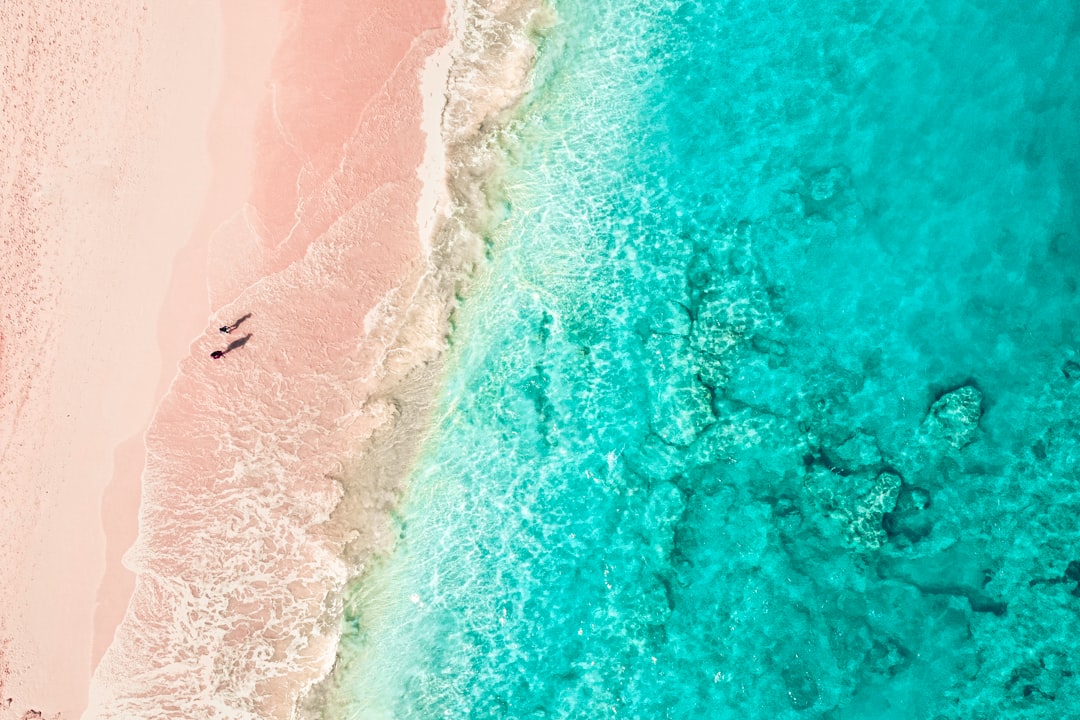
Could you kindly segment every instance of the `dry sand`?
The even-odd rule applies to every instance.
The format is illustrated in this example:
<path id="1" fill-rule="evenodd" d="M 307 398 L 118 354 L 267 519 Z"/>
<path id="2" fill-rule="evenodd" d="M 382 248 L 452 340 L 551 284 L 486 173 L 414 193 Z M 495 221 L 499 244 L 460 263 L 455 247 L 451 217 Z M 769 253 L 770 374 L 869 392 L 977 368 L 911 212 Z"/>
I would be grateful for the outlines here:
<path id="1" fill-rule="evenodd" d="M 0 243 L 0 303 L 0 489 L 4 497 L 0 541 L 4 556 L 4 582 L 0 588 L 0 636 L 3 640 L 0 717 L 20 717 L 31 708 L 51 717 L 77 718 L 85 704 L 93 659 L 94 610 L 106 560 L 101 508 L 104 491 L 117 469 L 137 473 L 138 460 L 114 468 L 114 452 L 124 440 L 138 434 L 150 418 L 162 371 L 178 359 L 162 356 L 157 325 L 177 251 L 189 240 L 209 187 L 206 130 L 216 93 L 221 53 L 217 8 L 206 2 L 157 3 L 153 10 L 106 0 L 14 0 L 0 4 L 0 61 L 4 85 L 0 132 Z M 206 292 L 191 299 L 193 313 L 207 314 Z M 134 504 L 129 496 L 123 504 L 129 514 Z M 110 632 L 104 619 L 98 632 Z"/>

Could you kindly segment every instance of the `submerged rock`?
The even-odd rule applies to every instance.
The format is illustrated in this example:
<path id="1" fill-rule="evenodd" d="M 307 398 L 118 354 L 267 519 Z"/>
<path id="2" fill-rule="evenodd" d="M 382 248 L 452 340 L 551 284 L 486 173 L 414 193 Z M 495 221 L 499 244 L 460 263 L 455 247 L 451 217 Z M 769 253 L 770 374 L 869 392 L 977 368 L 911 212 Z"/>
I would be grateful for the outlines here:
<path id="1" fill-rule="evenodd" d="M 793 435 L 792 428 L 786 420 L 745 407 L 737 408 L 721 405 L 718 419 L 698 437 L 688 454 L 691 463 L 700 467 L 716 463 L 753 462 L 767 474 L 782 474 L 798 462 L 798 447 L 783 440 Z"/>
<path id="2" fill-rule="evenodd" d="M 625 458 L 631 470 L 646 478 L 656 481 L 662 481 L 669 480 L 682 471 L 687 460 L 685 451 L 672 446 L 655 434 L 649 433 L 639 445 L 627 448 Z"/>
<path id="3" fill-rule="evenodd" d="M 900 476 L 890 472 L 882 472 L 871 478 L 861 474 L 839 475 L 818 467 L 806 476 L 804 487 L 824 516 L 841 525 L 841 534 L 849 545 L 871 550 L 880 548 L 888 537 L 883 529 L 883 517 L 895 507 L 902 483 Z"/>
<path id="4" fill-rule="evenodd" d="M 878 565 L 878 573 L 883 578 L 897 580 L 908 583 L 925 594 L 936 595 L 950 595 L 965 598 L 974 612 L 985 612 L 1000 616 L 1007 611 L 1007 603 L 990 595 L 985 589 L 992 576 L 992 560 L 986 554 L 982 545 L 975 541 L 961 541 L 933 555 L 909 557 L 885 556 Z"/>
<path id="5" fill-rule="evenodd" d="M 1061 579 L 1062 582 L 1071 583 L 1076 583 L 1071 592 L 1072 596 L 1080 597 L 1080 561 L 1073 560 L 1069 562 L 1067 567 Z"/>
<path id="6" fill-rule="evenodd" d="M 941 396 L 931 407 L 922 425 L 922 431 L 927 438 L 942 440 L 957 449 L 963 448 L 974 440 L 982 412 L 982 393 L 973 385 L 965 385 Z"/>
<path id="7" fill-rule="evenodd" d="M 745 338 L 753 328 L 755 320 L 755 311 L 749 298 L 732 297 L 719 293 L 709 293 L 701 301 L 693 321 L 691 340 L 693 348 L 697 351 L 715 356 L 722 356 Z"/>
<path id="8" fill-rule="evenodd" d="M 809 187 L 809 194 L 812 199 L 819 202 L 830 200 L 847 189 L 850 184 L 850 171 L 844 167 L 834 167 L 817 173 L 810 178 Z"/>
<path id="9" fill-rule="evenodd" d="M 882 472 L 875 477 L 873 483 L 862 496 L 856 506 L 852 526 L 854 537 L 863 545 L 869 548 L 878 548 L 886 541 L 886 535 L 882 528 L 882 521 L 884 514 L 892 510 L 895 506 L 902 482 L 900 476 L 890 472 Z"/>
<path id="10" fill-rule="evenodd" d="M 929 510 L 931 503 L 930 492 L 920 487 L 904 486 L 900 491 L 894 509 L 884 514 L 882 521 L 882 527 L 890 538 L 901 543 L 915 543 L 929 536 L 933 529 L 933 514 Z"/>
<path id="11" fill-rule="evenodd" d="M 882 465 L 882 455 L 875 437 L 862 431 L 857 431 L 830 447 L 822 447 L 821 452 L 823 461 L 832 469 L 837 469 L 846 472 L 868 472 L 877 470 Z"/>
<path id="12" fill-rule="evenodd" d="M 882 639 L 875 639 L 866 654 L 863 666 L 879 675 L 892 677 L 910 666 L 914 658 L 914 654 L 895 639 L 887 637 Z"/>
<path id="13" fill-rule="evenodd" d="M 690 312 L 683 303 L 669 299 L 662 299 L 654 302 L 650 305 L 648 320 L 649 329 L 653 334 L 672 335 L 683 337 L 689 336 L 691 331 L 691 319 Z"/>
<path id="14" fill-rule="evenodd" d="M 782 677 L 791 707 L 797 710 L 804 710 L 813 707 L 819 696 L 818 686 L 814 679 L 801 663 L 796 664 L 783 668 Z"/>
<path id="15" fill-rule="evenodd" d="M 677 447 L 689 447 L 704 428 L 715 420 L 708 410 L 709 397 L 706 389 L 698 383 L 688 381 L 682 384 L 672 384 L 664 387 L 662 391 L 654 394 L 650 419 L 650 426 L 653 432 L 668 444 Z"/>
<path id="16" fill-rule="evenodd" d="M 702 431 L 715 420 L 712 411 L 712 397 L 708 389 L 700 382 L 693 356 L 684 337 L 657 335 L 649 338 L 646 344 L 646 351 L 650 359 L 650 427 L 657 436 L 670 445 L 681 447 L 689 446 Z"/>

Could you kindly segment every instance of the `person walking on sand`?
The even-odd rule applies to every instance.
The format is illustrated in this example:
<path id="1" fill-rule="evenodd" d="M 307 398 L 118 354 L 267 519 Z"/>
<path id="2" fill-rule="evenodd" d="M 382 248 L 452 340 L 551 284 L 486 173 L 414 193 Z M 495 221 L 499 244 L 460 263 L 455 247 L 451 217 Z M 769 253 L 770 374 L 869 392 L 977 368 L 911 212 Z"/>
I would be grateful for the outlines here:
<path id="1" fill-rule="evenodd" d="M 235 330 L 237 330 L 244 321 L 251 317 L 252 314 L 249 312 L 237 319 L 234 323 L 225 325 L 219 327 L 219 332 L 223 334 L 229 334 Z"/>
<path id="2" fill-rule="evenodd" d="M 226 354 L 222 351 L 218 350 L 211 352 L 210 357 L 216 360 L 221 358 Z"/>

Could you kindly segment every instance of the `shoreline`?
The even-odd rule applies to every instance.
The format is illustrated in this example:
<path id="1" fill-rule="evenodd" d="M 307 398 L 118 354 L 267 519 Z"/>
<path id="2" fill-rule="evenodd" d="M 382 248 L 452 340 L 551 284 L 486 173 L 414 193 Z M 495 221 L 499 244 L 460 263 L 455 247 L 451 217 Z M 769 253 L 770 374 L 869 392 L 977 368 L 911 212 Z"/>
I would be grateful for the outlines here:
<path id="1" fill-rule="evenodd" d="M 420 228 L 441 202 L 444 211 L 428 224 L 431 234 L 428 265 L 414 297 L 408 301 L 408 314 L 423 313 L 423 296 L 438 301 L 430 311 L 447 334 L 460 295 L 469 289 L 485 261 L 482 231 L 497 219 L 488 199 L 492 183 L 497 186 L 504 157 L 498 139 L 531 89 L 536 49 L 532 34 L 555 21 L 555 15 L 541 2 L 527 2 L 491 11 L 481 2 L 450 2 L 449 15 L 451 38 L 438 55 L 430 58 L 421 85 L 431 91 L 441 82 L 446 103 L 438 115 L 434 111 L 431 92 L 425 95 L 426 164 L 440 166 L 445 181 L 440 199 L 432 201 L 422 193 L 416 209 Z M 396 409 L 396 417 L 354 450 L 353 459 L 343 473 L 345 492 L 331 519 L 334 530 L 353 533 L 346 547 L 349 576 L 335 594 L 326 618 L 337 629 L 354 592 L 373 563 L 393 549 L 400 531 L 392 515 L 408 492 L 408 473 L 418 459 L 431 428 L 445 361 L 445 346 L 440 344 L 431 360 L 411 371 L 388 376 L 380 394 Z M 364 649 L 336 639 L 333 664 L 302 698 L 301 718 L 345 717 L 354 708 L 347 673 L 357 662 Z M 369 712 L 377 699 L 366 697 L 363 706 Z M 408 337 L 397 346 L 409 346 Z"/>
<path id="2" fill-rule="evenodd" d="M 485 50 L 476 5 L 434 3 L 405 12 L 389 0 L 363 9 L 327 6 L 306 14 L 295 7 L 269 19 L 254 6 L 220 8 L 203 0 L 112 19 L 108 0 L 85 0 L 101 10 L 94 25 L 80 22 L 82 7 L 26 5 L 108 68 L 81 84 L 75 108 L 52 124 L 38 122 L 66 100 L 55 77 L 28 77 L 26 127 L 40 126 L 36 142 L 22 128 L 0 125 L 25 173 L 0 176 L 16 203 L 0 207 L 8 237 L 23 231 L 75 241 L 47 246 L 15 245 L 21 291 L 26 312 L 5 330 L 0 411 L 15 429 L 0 441 L 7 501 L 20 509 L 1 531 L 4 545 L 15 549 L 0 597 L 0 689 L 0 720 L 13 720 L 31 709 L 62 718 L 161 717 L 154 707 L 169 697 L 189 715 L 227 707 L 251 717 L 288 717 L 316 683 L 328 677 L 338 648 L 341 590 L 395 535 L 390 513 L 404 491 L 405 471 L 416 455 L 436 390 L 455 296 L 484 257 L 477 227 L 490 214 L 482 189 L 498 161 L 492 141 L 524 86 L 489 94 L 482 84 L 526 78 L 534 47 L 524 41 L 494 49 L 507 64 L 487 69 L 466 62 Z M 206 356 L 225 342 L 213 329 L 248 312 L 248 343 L 217 364 Z M 515 6 L 493 21 L 524 32 L 534 13 Z M 258 19 L 260 50 L 229 52 Z M 82 70 L 65 59 L 81 56 L 60 43 L 58 77 Z M 471 28 L 473 46 L 452 43 L 448 21 Z M 469 106 L 460 90 L 471 81 L 486 102 Z M 269 67 L 269 102 L 262 91 L 257 67 Z M 258 128 L 245 136 L 245 116 Z"/>
<path id="3" fill-rule="evenodd" d="M 322 6 L 316 11 L 295 13 L 273 59 L 271 105 L 263 110 L 256 135 L 255 184 L 240 213 L 218 227 L 209 245 L 211 305 L 222 322 L 250 313 L 236 340 L 251 340 L 216 362 L 206 355 L 224 341 L 209 329 L 195 341 L 146 433 L 147 456 L 138 540 L 125 559 L 138 573 L 132 602 L 96 673 L 88 718 L 159 716 L 162 698 L 184 709 L 181 717 L 224 710 L 245 717 L 290 717 L 298 697 L 329 670 L 337 640 L 337 627 L 325 617 L 327 601 L 350 573 L 340 557 L 356 528 L 336 527 L 330 516 L 342 498 L 342 465 L 360 443 L 394 425 L 399 415 L 393 400 L 381 395 L 393 379 L 423 371 L 441 352 L 446 303 L 412 302 L 429 267 L 416 224 L 424 159 L 420 69 L 445 40 L 444 12 L 403 10 L 388 2 L 380 10 Z M 295 205 L 295 220 L 285 223 L 281 201 Z"/>

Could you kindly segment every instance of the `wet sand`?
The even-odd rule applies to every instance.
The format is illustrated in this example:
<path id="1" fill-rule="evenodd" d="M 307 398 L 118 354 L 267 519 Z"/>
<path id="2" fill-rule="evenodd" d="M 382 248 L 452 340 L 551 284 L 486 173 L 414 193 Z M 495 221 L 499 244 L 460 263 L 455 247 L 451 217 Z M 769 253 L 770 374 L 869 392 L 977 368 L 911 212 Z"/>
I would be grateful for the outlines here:
<path id="1" fill-rule="evenodd" d="M 377 1 L 286 5 L 283 35 L 270 68 L 269 95 L 257 115 L 250 191 L 209 235 L 207 279 L 213 315 L 164 396 L 146 435 L 138 540 L 125 560 L 138 574 L 131 603 L 96 672 L 86 718 L 290 717 L 298 697 L 329 670 L 337 640 L 335 597 L 351 570 L 342 557 L 346 544 L 380 529 L 331 522 L 331 515 L 347 490 L 346 471 L 359 446 L 398 423 L 402 409 L 388 389 L 425 370 L 443 349 L 448 308 L 445 293 L 428 293 L 433 266 L 421 239 L 416 210 L 425 185 L 419 174 L 428 138 L 421 125 L 424 108 L 420 74 L 428 57 L 447 40 L 442 3 Z M 392 483 L 363 496 L 384 515 L 397 495 Z M 442 185 L 442 166 L 429 162 L 423 171 L 437 188 Z M 246 317 L 233 334 L 223 337 L 216 327 Z M 428 204 L 425 227 L 437 225 L 438 202 Z M 227 351 L 219 361 L 209 358 L 211 350 Z"/>
<path id="2" fill-rule="evenodd" d="M 161 357 L 161 371 L 153 399 L 156 406 L 176 376 L 177 363 L 189 354 L 191 342 L 205 331 L 211 310 L 208 282 L 209 237 L 235 213 L 251 190 L 254 161 L 254 130 L 259 109 L 263 106 L 269 84 L 270 62 L 282 32 L 283 16 L 277 5 L 260 0 L 232 0 L 219 5 L 203 1 L 206 42 L 214 41 L 220 61 L 204 69 L 204 77 L 176 77 L 163 86 L 182 98 L 182 91 L 213 93 L 219 87 L 204 142 L 211 170 L 210 185 L 188 240 L 176 253 L 156 328 Z M 136 540 L 142 472 L 145 466 L 144 436 L 150 420 L 148 415 L 137 433 L 116 448 L 113 481 L 106 487 L 102 503 L 102 521 L 106 536 L 106 571 L 97 595 L 92 662 L 96 667 L 125 611 L 134 586 L 134 575 L 122 565 L 122 556 Z M 168 66 L 169 36 L 177 31 L 166 20 L 153 27 L 160 34 L 148 43 L 148 50 L 162 56 L 154 65 Z M 179 103 L 167 114 L 176 125 L 192 122 Z M 174 166 L 166 160 L 157 166 L 166 169 Z M 179 127 L 173 127 L 170 135 L 179 133 Z"/>

